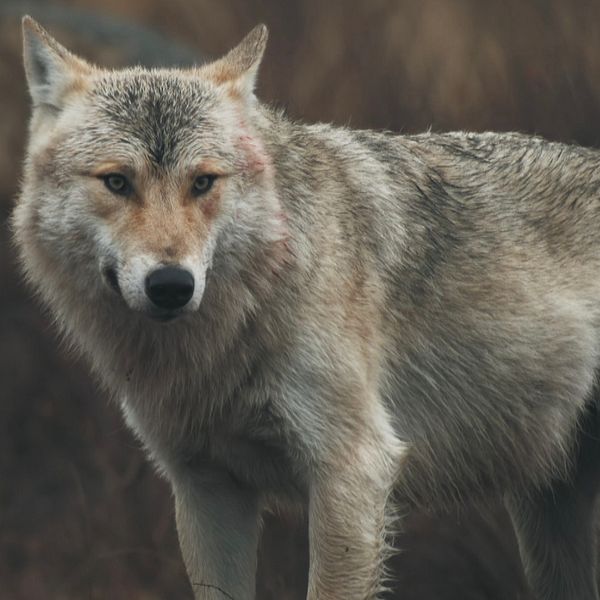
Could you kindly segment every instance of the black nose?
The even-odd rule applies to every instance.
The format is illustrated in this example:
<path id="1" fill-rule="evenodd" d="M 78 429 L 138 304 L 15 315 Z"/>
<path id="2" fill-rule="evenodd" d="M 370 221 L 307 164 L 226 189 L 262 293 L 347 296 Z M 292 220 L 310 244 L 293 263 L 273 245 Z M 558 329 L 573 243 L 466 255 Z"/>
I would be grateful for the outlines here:
<path id="1" fill-rule="evenodd" d="M 186 305 L 193 295 L 195 282 L 191 273 L 181 268 L 170 266 L 157 269 L 146 277 L 145 284 L 145 290 L 148 297 L 155 306 L 164 309 L 172 310 L 180 308 Z"/>

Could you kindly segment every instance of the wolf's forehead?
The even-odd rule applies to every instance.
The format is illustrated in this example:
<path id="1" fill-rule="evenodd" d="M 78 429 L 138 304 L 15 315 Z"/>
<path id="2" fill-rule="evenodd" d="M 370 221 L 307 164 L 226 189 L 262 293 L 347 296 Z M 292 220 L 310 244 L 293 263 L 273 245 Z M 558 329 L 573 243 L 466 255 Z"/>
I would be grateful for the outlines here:
<path id="1" fill-rule="evenodd" d="M 151 161 L 161 166 L 166 166 L 177 159 L 179 154 L 189 146 L 191 139 L 200 137 L 210 141 L 214 127 L 207 115 L 214 102 L 214 98 L 208 89 L 199 82 L 166 73 L 139 72 L 141 73 L 113 74 L 103 79 L 93 88 L 94 104 L 100 112 L 100 116 L 118 135 L 121 142 L 125 143 L 129 140 L 137 146 L 142 145 Z"/>

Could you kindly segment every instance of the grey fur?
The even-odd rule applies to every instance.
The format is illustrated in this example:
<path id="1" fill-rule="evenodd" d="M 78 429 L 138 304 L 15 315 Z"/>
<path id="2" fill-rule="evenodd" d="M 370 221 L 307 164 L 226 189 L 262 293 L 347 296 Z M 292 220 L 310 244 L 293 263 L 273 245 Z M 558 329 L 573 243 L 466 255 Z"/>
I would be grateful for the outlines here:
<path id="1" fill-rule="evenodd" d="M 440 509 L 495 494 L 507 494 L 530 578 L 540 600 L 571 600 L 576 572 L 578 600 L 597 600 L 592 545 L 579 534 L 592 523 L 593 501 L 579 522 L 558 527 L 541 509 L 561 485 L 560 510 L 575 512 L 582 478 L 577 476 L 579 423 L 592 401 L 600 348 L 600 157 L 597 152 L 515 134 L 429 134 L 405 136 L 295 123 L 258 103 L 251 92 L 267 33 L 258 29 L 222 62 L 194 71 L 101 71 L 79 62 L 58 77 L 58 114 L 39 106 L 34 115 L 22 194 L 14 215 L 15 238 L 27 277 L 52 310 L 61 329 L 86 356 L 108 390 L 122 403 L 125 417 L 174 489 L 181 546 L 197 598 L 252 599 L 261 510 L 297 505 L 308 507 L 311 557 L 309 600 L 366 600 L 379 595 L 392 489 L 401 515 L 415 506 Z M 123 286 L 138 287 L 149 261 L 167 262 L 161 236 L 186 248 L 207 281 L 198 308 L 165 325 L 150 319 L 133 295 L 120 297 L 104 283 L 100 271 L 109 260 Z M 189 238 L 183 213 L 192 209 L 174 191 L 190 163 L 209 157 L 228 171 L 220 183 L 218 215 Z M 120 197 L 117 205 L 87 173 L 116 156 L 144 174 L 138 208 Z M 29 22 L 28 36 L 36 36 L 36 58 L 57 64 L 55 41 L 40 53 L 45 34 Z M 140 219 L 152 219 L 156 227 L 136 234 Z M 564 546 L 579 549 L 579 561 L 564 558 Z"/>

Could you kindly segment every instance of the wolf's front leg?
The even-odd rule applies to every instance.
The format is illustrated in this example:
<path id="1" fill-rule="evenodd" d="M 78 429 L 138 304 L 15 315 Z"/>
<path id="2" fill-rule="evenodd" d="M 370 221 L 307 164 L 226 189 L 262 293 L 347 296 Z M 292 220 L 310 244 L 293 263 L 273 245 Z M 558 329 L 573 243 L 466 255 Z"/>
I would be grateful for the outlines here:
<path id="1" fill-rule="evenodd" d="M 255 600 L 255 580 L 260 522 L 259 500 L 255 492 L 240 487 L 223 469 L 203 468 L 177 475 L 173 481 L 173 490 L 175 495 L 177 527 L 182 553 L 195 595 L 196 600 Z"/>
<path id="2" fill-rule="evenodd" d="M 381 585 L 383 561 L 386 555 L 385 529 L 387 504 L 394 481 L 396 454 L 377 447 L 356 447 L 336 465 L 329 465 L 311 485 L 309 516 L 310 567 L 308 600 L 372 600 L 377 598 Z"/>

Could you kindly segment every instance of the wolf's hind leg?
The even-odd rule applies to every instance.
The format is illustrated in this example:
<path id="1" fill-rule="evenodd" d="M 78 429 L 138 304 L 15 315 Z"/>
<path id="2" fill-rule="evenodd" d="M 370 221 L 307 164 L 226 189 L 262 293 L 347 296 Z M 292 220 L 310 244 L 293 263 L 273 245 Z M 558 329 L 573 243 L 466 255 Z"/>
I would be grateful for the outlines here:
<path id="1" fill-rule="evenodd" d="M 596 565 L 595 502 L 598 490 L 600 470 L 600 445 L 595 408 L 586 417 L 580 438 L 576 468 L 573 478 L 570 482 L 557 482 L 546 490 L 533 493 L 525 497 L 512 497 L 506 502 L 516 531 L 523 562 L 528 579 L 537 600 L 599 600 L 596 578 Z"/>

